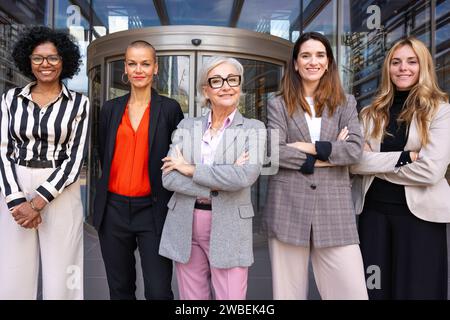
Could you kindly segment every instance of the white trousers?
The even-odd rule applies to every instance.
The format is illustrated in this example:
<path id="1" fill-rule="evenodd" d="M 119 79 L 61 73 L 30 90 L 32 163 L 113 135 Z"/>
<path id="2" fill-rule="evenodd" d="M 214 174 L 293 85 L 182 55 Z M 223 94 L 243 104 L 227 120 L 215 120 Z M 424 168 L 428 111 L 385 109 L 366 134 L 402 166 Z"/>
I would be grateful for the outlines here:
<path id="1" fill-rule="evenodd" d="M 79 180 L 68 187 L 41 212 L 42 222 L 37 229 L 26 229 L 17 224 L 6 206 L 4 197 L 0 195 L 0 299 L 14 299 L 29 300 L 37 298 L 37 294 L 39 267 L 39 256 L 41 259 L 43 300 L 83 300 L 83 212 Z M 18 181 L 28 200 L 35 196 L 35 189 L 48 178 L 54 169 L 45 169 L 29 168 L 16 165 Z"/>
<path id="2" fill-rule="evenodd" d="M 276 300 L 291 300 L 295 299 L 302 300 L 307 300 L 309 282 L 308 279 L 308 270 L 309 258 L 310 254 L 316 283 L 320 294 L 323 300 L 367 300 L 368 298 L 364 272 L 364 268 L 361 253 L 358 244 L 325 248 L 304 247 L 288 244 L 280 241 L 275 238 L 269 238 L 269 247 L 272 270 L 273 290 L 273 298 Z"/>

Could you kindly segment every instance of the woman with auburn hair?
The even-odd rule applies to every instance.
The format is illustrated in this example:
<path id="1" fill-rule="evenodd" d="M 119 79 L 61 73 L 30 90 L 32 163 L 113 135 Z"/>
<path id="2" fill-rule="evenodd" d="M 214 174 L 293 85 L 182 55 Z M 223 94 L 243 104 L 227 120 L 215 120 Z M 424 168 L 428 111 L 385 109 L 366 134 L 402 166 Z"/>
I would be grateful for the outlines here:
<path id="1" fill-rule="evenodd" d="M 450 189 L 445 176 L 450 160 L 450 107 L 447 94 L 439 89 L 432 58 L 427 48 L 421 41 L 411 37 L 398 42 L 390 49 L 383 65 L 381 86 L 372 104 L 362 110 L 360 116 L 366 141 L 362 161 L 351 168 L 352 173 L 358 174 L 353 185 L 357 212 L 362 213 L 359 220 L 359 231 L 365 267 L 376 266 L 373 270 L 379 273 L 377 277 L 371 277 L 369 299 L 447 299 L 447 258 L 446 223 L 450 222 Z"/>
<path id="2" fill-rule="evenodd" d="M 264 212 L 264 221 L 269 233 L 269 242 L 275 299 L 306 299 L 308 286 L 308 263 L 311 256 L 316 282 L 322 299 L 368 299 L 354 211 L 351 196 L 349 171 L 348 166 L 359 161 L 363 145 L 354 97 L 344 93 L 330 44 L 326 37 L 316 32 L 302 34 L 295 44 L 290 62 L 287 66 L 280 95 L 268 102 L 268 120 L 269 136 L 273 139 L 279 139 L 279 172 L 269 178 L 267 201 Z M 272 154 L 272 165 L 276 163 L 276 155 Z"/>

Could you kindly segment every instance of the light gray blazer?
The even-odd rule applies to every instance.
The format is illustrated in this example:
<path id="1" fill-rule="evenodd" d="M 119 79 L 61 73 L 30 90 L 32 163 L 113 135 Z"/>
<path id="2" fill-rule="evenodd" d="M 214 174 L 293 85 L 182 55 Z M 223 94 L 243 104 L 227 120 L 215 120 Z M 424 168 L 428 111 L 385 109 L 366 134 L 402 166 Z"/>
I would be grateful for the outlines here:
<path id="1" fill-rule="evenodd" d="M 248 267 L 253 263 L 253 246 L 252 219 L 254 212 L 251 200 L 251 186 L 257 179 L 261 171 L 265 149 L 266 137 L 264 124 L 258 120 L 245 118 L 237 111 L 231 124 L 225 131 L 221 141 L 217 149 L 213 165 L 201 164 L 201 146 L 203 134 L 207 128 L 208 115 L 202 117 L 185 119 L 181 121 L 173 137 L 171 146 L 168 155 L 174 154 L 174 149 L 177 144 L 187 161 L 196 165 L 194 177 L 187 177 L 176 171 L 172 171 L 162 177 L 163 187 L 174 192 L 168 204 L 168 212 L 161 238 L 159 254 L 181 263 L 189 262 L 191 251 L 192 227 L 194 206 L 197 197 L 211 197 L 212 203 L 212 223 L 211 227 L 209 261 L 212 266 L 217 268 Z M 234 165 L 235 161 L 245 150 L 249 151 L 250 157 L 249 162 L 241 166 Z"/>
<path id="2" fill-rule="evenodd" d="M 437 112 L 429 126 L 429 143 L 425 146 L 421 145 L 417 124 L 415 120 L 411 123 L 407 142 L 404 149 L 410 151 L 419 151 L 419 160 L 395 169 L 395 166 L 402 152 L 379 152 L 382 139 L 366 139 L 369 144 L 374 152 L 364 152 L 361 161 L 351 167 L 351 172 L 358 175 L 353 179 L 352 192 L 357 214 L 361 213 L 364 206 L 364 198 L 374 178 L 377 177 L 396 184 L 404 185 L 408 208 L 417 217 L 426 221 L 450 223 L 450 188 L 445 176 L 450 160 L 450 103 L 441 103 Z M 372 127 L 371 123 L 362 122 L 363 130 L 365 126 Z"/>
<path id="3" fill-rule="evenodd" d="M 296 110 L 293 115 L 289 116 L 283 100 L 281 96 L 271 99 L 268 104 L 268 128 L 270 134 L 272 130 L 278 132 L 278 140 L 269 144 L 278 143 L 279 147 L 279 170 L 277 174 L 269 177 L 266 205 L 264 209 L 264 220 L 266 228 L 270 237 L 275 237 L 282 242 L 307 247 L 312 243 L 316 247 L 325 247 L 340 246 L 359 243 L 356 224 L 356 216 L 352 200 L 349 170 L 348 166 L 359 161 L 362 152 L 363 140 L 357 114 L 355 98 L 351 95 L 347 95 L 347 100 L 345 104 L 338 107 L 332 116 L 325 111 L 322 116 L 321 124 L 320 141 L 331 141 L 332 149 L 328 161 L 337 166 L 324 168 L 315 168 L 314 174 L 304 174 L 299 171 L 306 158 L 306 154 L 286 144 L 298 141 L 311 142 L 311 139 L 304 111 L 300 109 Z M 345 141 L 337 141 L 338 133 L 347 125 L 349 132 L 349 138 Z M 272 132 L 270 140 L 275 140 Z"/>

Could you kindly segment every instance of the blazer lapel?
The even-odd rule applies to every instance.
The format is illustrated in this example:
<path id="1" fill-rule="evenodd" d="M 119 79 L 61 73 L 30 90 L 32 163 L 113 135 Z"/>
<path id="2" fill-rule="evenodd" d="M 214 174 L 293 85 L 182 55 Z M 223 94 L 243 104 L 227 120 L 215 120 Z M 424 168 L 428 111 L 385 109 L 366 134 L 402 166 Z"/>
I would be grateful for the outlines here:
<path id="1" fill-rule="evenodd" d="M 204 116 L 203 116 L 198 120 L 194 121 L 194 125 L 191 143 L 191 148 L 195 149 L 194 150 L 193 155 L 193 163 L 198 164 L 202 163 L 201 147 L 203 142 L 202 143 L 203 136 L 206 130 L 208 119 L 208 115 Z"/>
<path id="2" fill-rule="evenodd" d="M 404 150 L 411 150 L 416 151 L 414 150 L 419 150 L 422 148 L 420 134 L 419 135 L 417 120 L 416 115 L 414 115 L 411 124 L 410 124 L 408 129 L 409 131 L 407 135 L 407 142 L 405 146 Z"/>
<path id="3" fill-rule="evenodd" d="M 117 132 L 125 110 L 127 104 L 129 99 L 129 94 L 127 94 L 121 97 L 120 97 L 118 101 L 118 105 L 114 108 L 111 116 L 110 129 L 108 140 L 108 159 L 112 159 L 115 146 Z"/>
<path id="4" fill-rule="evenodd" d="M 320 140 L 323 141 L 333 141 L 337 138 L 332 136 L 333 131 L 332 128 L 333 120 L 329 115 L 328 108 L 325 108 L 322 113 L 321 122 Z"/>
<path id="5" fill-rule="evenodd" d="M 225 163 L 227 149 L 233 144 L 238 134 L 242 130 L 238 130 L 243 124 L 243 117 L 239 111 L 237 110 L 232 122 L 230 126 L 226 129 L 225 129 L 222 137 L 220 141 L 215 154 L 214 163 L 218 163 L 221 164 Z"/>
<path id="6" fill-rule="evenodd" d="M 150 113 L 149 134 L 149 151 L 151 155 L 151 152 L 152 146 L 155 139 L 155 135 L 158 122 L 158 120 L 161 108 L 161 98 L 157 92 L 152 88 L 151 91 L 151 98 Z"/>
<path id="7" fill-rule="evenodd" d="M 293 114 L 292 118 L 294 122 L 298 128 L 304 139 L 304 142 L 311 142 L 311 139 L 308 126 L 306 120 L 305 116 L 305 112 L 301 108 L 297 108 Z"/>

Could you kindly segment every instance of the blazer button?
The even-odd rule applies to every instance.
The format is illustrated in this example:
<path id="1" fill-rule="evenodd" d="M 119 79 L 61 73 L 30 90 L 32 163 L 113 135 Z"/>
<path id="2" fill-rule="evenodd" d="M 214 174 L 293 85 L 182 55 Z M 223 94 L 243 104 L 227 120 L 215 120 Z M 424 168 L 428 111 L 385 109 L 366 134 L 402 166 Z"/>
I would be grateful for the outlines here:
<path id="1" fill-rule="evenodd" d="M 211 196 L 215 197 L 218 196 L 218 191 L 211 191 L 211 194 L 210 192 Z"/>
<path id="2" fill-rule="evenodd" d="M 315 184 L 311 184 L 310 187 L 312 190 L 315 190 L 317 186 Z"/>

